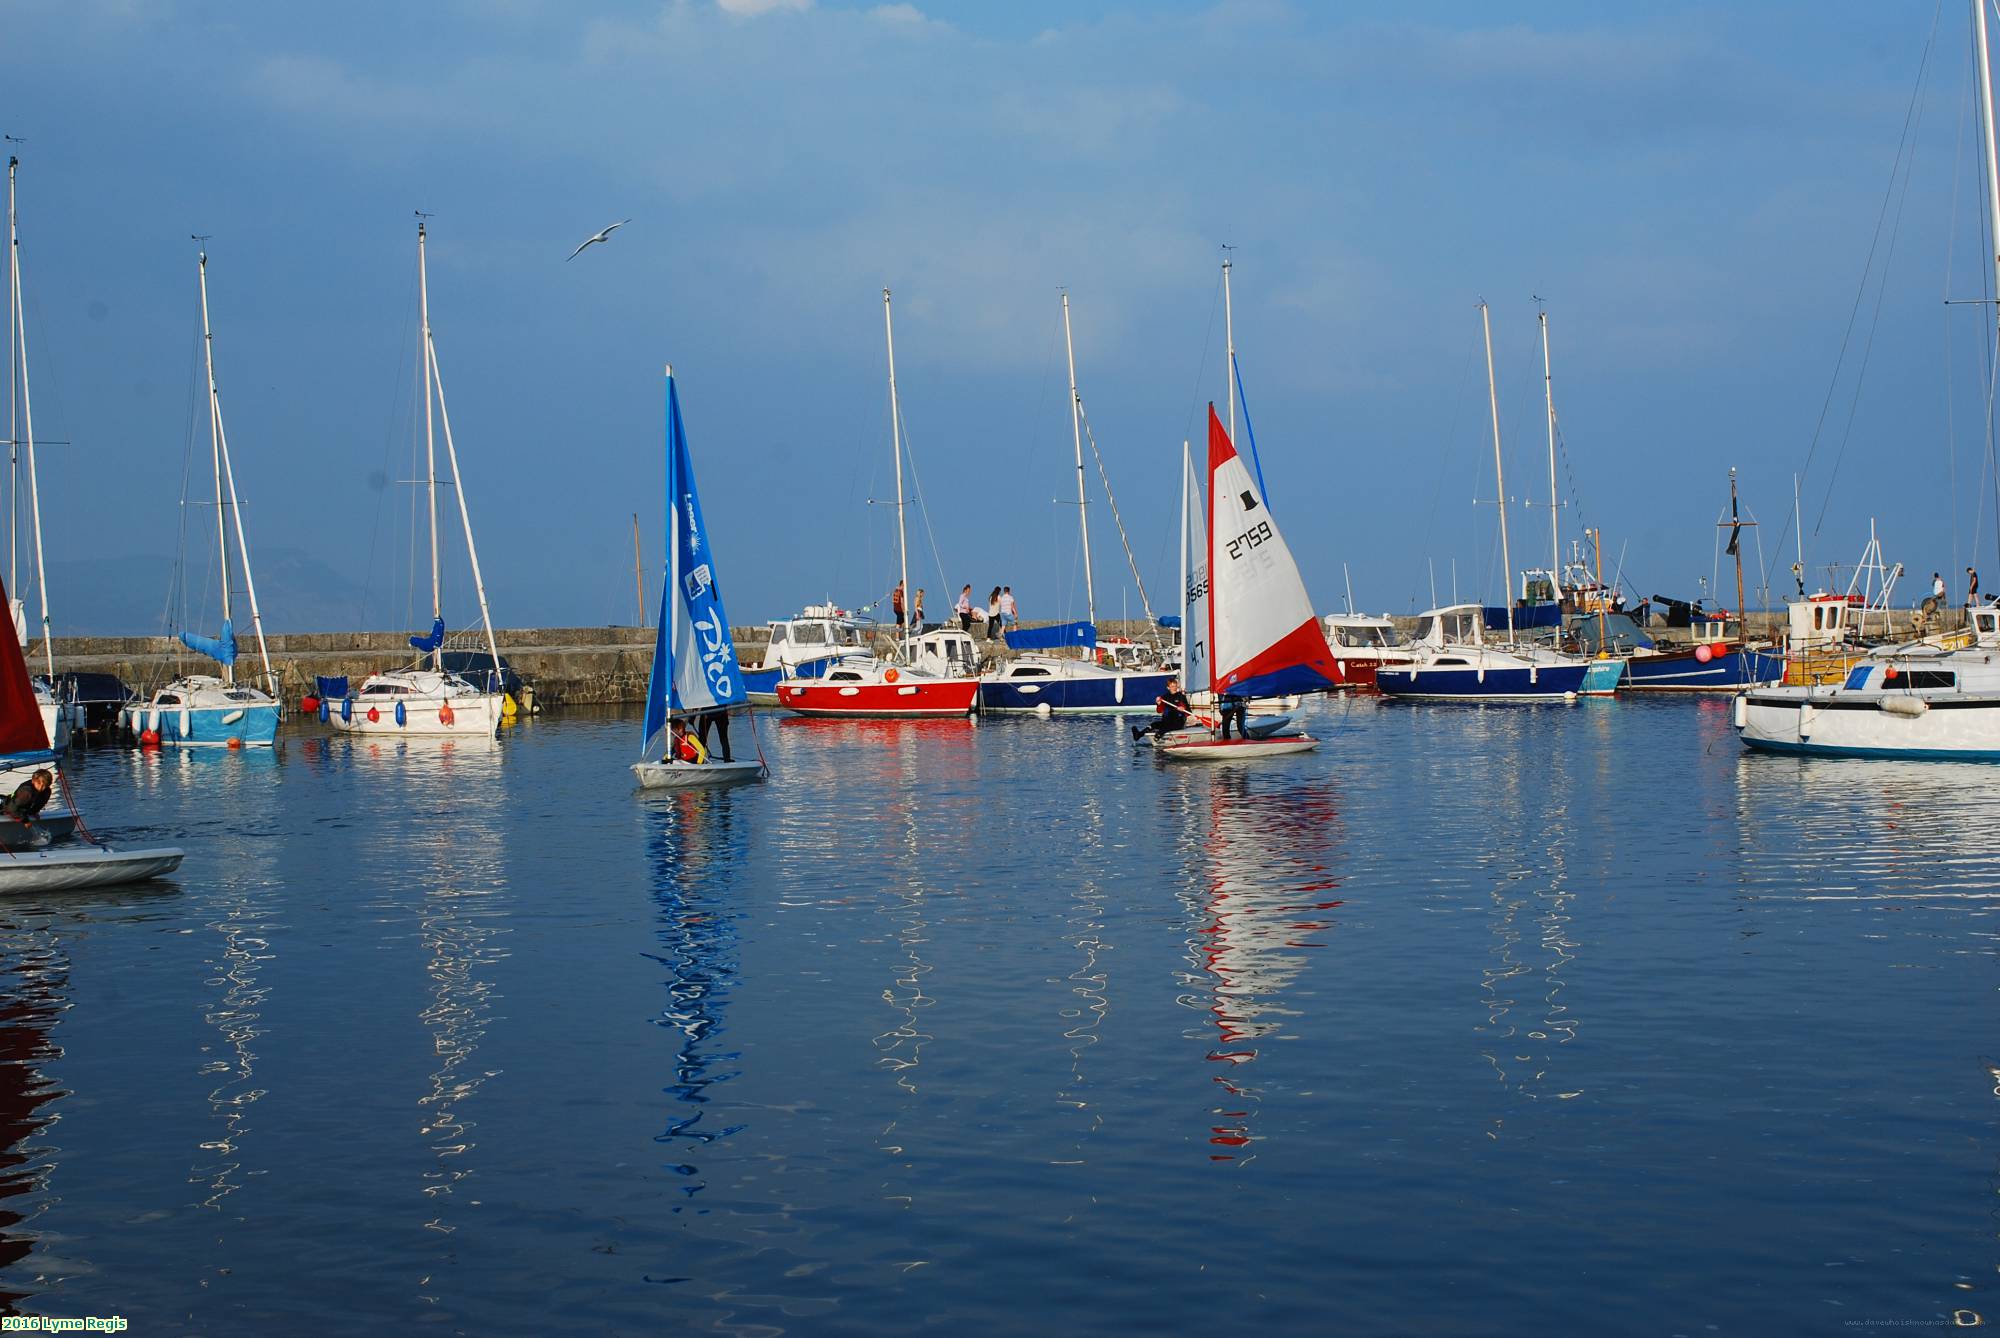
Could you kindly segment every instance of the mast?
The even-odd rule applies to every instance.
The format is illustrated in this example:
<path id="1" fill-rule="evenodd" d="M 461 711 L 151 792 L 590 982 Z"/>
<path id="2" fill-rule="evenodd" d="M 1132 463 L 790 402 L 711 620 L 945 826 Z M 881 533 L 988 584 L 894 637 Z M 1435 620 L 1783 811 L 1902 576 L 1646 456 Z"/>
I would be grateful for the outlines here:
<path id="1" fill-rule="evenodd" d="M 1488 307 L 1483 301 L 1479 305 L 1482 316 L 1489 387 L 1489 393 L 1498 495 L 1499 523 L 1503 562 L 1503 605 L 1506 610 L 1507 642 L 1511 645 L 1515 638 L 1513 612 L 1511 559 L 1509 550 L 1500 429 Z"/>
<path id="2" fill-rule="evenodd" d="M 1088 617 L 1094 628 L 1095 622 L 1094 589 L 1089 546 L 1084 464 L 1082 453 L 1081 403 L 1076 380 L 1069 300 L 1066 290 L 1061 294 L 1072 405 L 1072 416 L 1078 491 L 1079 516 Z"/>
<path id="3" fill-rule="evenodd" d="M 640 631 L 646 628 L 646 613 L 642 558 L 638 515 L 635 511 L 632 517 L 635 563 L 635 595 Z M 669 363 L 666 374 L 671 378 L 671 368 Z"/>
<path id="4" fill-rule="evenodd" d="M 439 419 L 445 440 L 453 490 L 457 499 L 484 632 L 491 657 L 491 673 L 504 695 L 504 682 L 483 579 L 478 559 L 443 388 L 434 348 L 428 335 L 428 324 L 426 319 L 425 352 L 435 386 Z M 441 647 L 433 653 L 434 665 L 441 666 Z M 433 546 L 437 540 L 433 529 Z"/>
<path id="5" fill-rule="evenodd" d="M 904 613 L 903 626 L 903 648 L 906 659 L 909 640 L 909 614 L 912 608 L 910 587 L 907 578 L 907 547 L 902 476 L 902 456 L 899 408 L 895 371 L 891 293 L 886 286 L 883 291 L 888 362 L 889 393 L 892 425 L 892 449 L 894 456 L 896 488 L 896 508 L 899 555 L 899 581 L 903 596 Z"/>
<path id="6" fill-rule="evenodd" d="M 1595 553 L 1597 618 L 1599 631 L 1598 656 L 1602 658 L 1609 655 L 1606 631 L 1606 611 L 1607 595 L 1602 582 L 1602 564 L 1601 531 L 1594 528 L 1589 531 L 1592 539 Z"/>
<path id="7" fill-rule="evenodd" d="M 48 676 L 54 678 L 53 656 L 39 507 L 30 381 L 27 372 L 28 358 L 20 275 L 18 234 L 12 211 L 12 186 L 18 159 L 10 156 L 10 279 L 12 322 L 16 335 L 20 381 L 22 420 L 25 436 L 39 606 L 39 616 Z"/>
<path id="8" fill-rule="evenodd" d="M 426 252 L 426 228 L 420 213 L 418 231 L 421 338 L 423 345 L 425 412 L 426 471 L 427 477 L 433 624 L 442 617 L 437 512 L 437 481 L 433 413 L 433 391 L 442 400 L 441 383 L 437 375 L 431 329 L 428 317 Z M 432 669 L 442 670 L 441 645 L 431 651 Z"/>
<path id="9" fill-rule="evenodd" d="M 1799 477 L 1795 472 L 1794 479 L 1795 502 L 1793 526 L 1795 534 L 1796 556 L 1793 568 L 1798 597 L 1802 599 L 1805 597 L 1803 546 L 1799 497 Z"/>
<path id="10" fill-rule="evenodd" d="M 205 355 L 208 369 L 212 441 L 219 462 L 218 499 L 226 495 L 229 515 L 232 519 L 241 560 L 253 631 L 256 638 L 267 687 L 274 700 L 282 696 L 271 664 L 254 583 L 254 571 L 233 476 L 233 468 L 214 375 L 205 274 L 205 249 L 200 258 L 200 269 Z M 227 532 L 223 529 L 221 549 L 222 614 L 226 621 L 230 616 Z M 225 681 L 234 684 L 233 665 L 223 665 Z"/>
<path id="11" fill-rule="evenodd" d="M 668 618 L 662 643 L 665 662 L 664 674 L 666 719 L 670 720 L 676 681 L 673 660 L 680 618 L 680 575 L 679 566 L 680 544 L 676 538 L 680 502 L 676 475 L 679 452 L 672 440 L 672 413 L 674 393 L 672 366 L 669 362 L 664 367 L 664 377 L 667 383 L 668 447 L 666 490 L 667 513 L 664 540 L 668 549 Z"/>
<path id="12" fill-rule="evenodd" d="M 1985 0 L 1972 0 L 1979 53 L 1980 90 L 1983 114 L 1988 194 L 1987 216 L 1994 235 L 1989 240 L 1989 253 L 1995 265 L 1995 298 L 2000 300 L 2000 211 L 2000 173 L 2000 144 L 1996 143 L 1995 112 Z M 1993 450 L 1992 389 L 1990 385 L 1987 419 L 1987 439 L 1989 458 Z M 1996 479 L 1996 508 L 2000 510 L 2000 479 Z M 2000 321 L 2000 301 L 1996 301 L 1994 320 Z M 2000 522 L 1996 522 L 1996 542 L 2000 542 Z"/>
<path id="13" fill-rule="evenodd" d="M 19 350 L 20 328 L 16 315 L 15 289 L 18 271 L 10 265 L 9 317 L 10 329 L 9 345 L 10 355 L 9 387 L 10 397 L 9 437 L 8 520 L 7 524 L 8 560 L 7 586 L 11 598 L 19 599 L 18 568 L 18 550 L 19 397 L 21 365 Z M 16 184 L 18 157 L 10 155 L 8 174 L 8 213 L 9 255 L 13 255 L 17 243 Z"/>
<path id="14" fill-rule="evenodd" d="M 203 332 L 203 346 L 206 374 L 214 480 L 214 491 L 217 522 L 222 619 L 227 624 L 231 619 L 229 554 L 224 499 L 223 466 L 218 397 L 214 368 L 211 328 L 206 283 L 206 255 L 203 247 L 198 256 L 198 266 Z M 233 664 L 223 663 L 221 667 L 225 684 L 233 686 L 235 681 Z"/>
<path id="15" fill-rule="evenodd" d="M 1188 679 L 1188 660 L 1190 629 L 1188 625 L 1188 520 L 1190 505 L 1190 484 L 1192 477 L 1191 449 L 1188 441 L 1184 440 L 1181 515 L 1179 605 L 1179 613 L 1181 636 L 1181 679 L 1183 692 L 1190 690 Z"/>
<path id="16" fill-rule="evenodd" d="M 1222 272 L 1225 302 L 1226 366 L 1228 417 L 1228 431 L 1233 446 L 1237 439 L 1237 404 L 1235 370 L 1236 364 L 1236 354 L 1233 338 L 1233 310 L 1230 279 L 1233 261 L 1228 254 L 1230 248 L 1225 247 L 1225 259 L 1222 265 Z"/>
<path id="17" fill-rule="evenodd" d="M 1561 564 L 1558 529 L 1558 494 L 1556 464 L 1556 416 L 1553 401 L 1551 368 L 1546 310 L 1538 312 L 1544 358 L 1545 380 L 1548 426 L 1548 449 L 1552 559 L 1550 573 L 1559 605 L 1561 600 L 1560 570 Z"/>
<path id="18" fill-rule="evenodd" d="M 1748 645 L 1747 611 L 1744 605 L 1744 589 L 1740 531 L 1742 527 L 1738 512 L 1737 475 L 1735 467 L 1730 468 L 1731 502 L 1731 525 L 1732 534 L 1730 549 L 1735 558 L 1736 602 L 1739 624 L 1739 634 L 1744 645 Z M 1724 631 L 1725 638 L 1727 630 L 1725 622 Z"/>

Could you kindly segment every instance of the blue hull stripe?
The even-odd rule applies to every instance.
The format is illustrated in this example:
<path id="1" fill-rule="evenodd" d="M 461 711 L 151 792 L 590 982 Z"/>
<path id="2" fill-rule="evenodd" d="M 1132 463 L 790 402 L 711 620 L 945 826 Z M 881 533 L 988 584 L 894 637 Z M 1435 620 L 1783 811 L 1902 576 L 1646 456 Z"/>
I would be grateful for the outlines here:
<path id="1" fill-rule="evenodd" d="M 1849 747 L 1757 739 L 1744 733 L 1742 740 L 1746 746 L 1760 751 L 1832 757 L 1944 761 L 2000 762 L 2000 751 L 1871 748 Z"/>
<path id="2" fill-rule="evenodd" d="M 1045 703 L 1054 711 L 1122 711 L 1147 714 L 1154 713 L 1156 699 L 1165 692 L 1170 672 L 1123 675 L 1123 699 L 1117 697 L 1117 679 L 1096 677 L 982 682 L 980 689 L 981 710 L 1032 711 Z"/>
<path id="3" fill-rule="evenodd" d="M 1482 679 L 1475 668 L 1424 668 L 1414 673 L 1406 669 L 1378 669 L 1377 686 L 1384 695 L 1475 700 L 1502 698 L 1527 699 L 1561 698 L 1580 690 L 1589 665 L 1540 667 L 1531 682 L 1529 669 L 1488 669 Z"/>

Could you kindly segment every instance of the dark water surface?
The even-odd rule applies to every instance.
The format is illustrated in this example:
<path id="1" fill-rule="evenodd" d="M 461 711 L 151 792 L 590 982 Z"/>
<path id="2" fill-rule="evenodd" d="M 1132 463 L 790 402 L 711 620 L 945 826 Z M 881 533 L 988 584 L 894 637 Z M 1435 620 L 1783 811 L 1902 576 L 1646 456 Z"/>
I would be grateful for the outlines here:
<path id="1" fill-rule="evenodd" d="M 1980 766 L 1816 761 L 1743 755 L 1722 701 L 1592 702 L 1566 708 L 1412 708 L 1363 700 L 1310 707 L 1318 753 L 1210 769 L 1135 754 L 1115 720 L 910 724 L 764 720 L 771 782 L 725 793 L 637 796 L 628 782 L 637 724 L 621 716 L 544 717 L 487 751 L 290 736 L 275 756 L 91 755 L 74 772 L 87 815 L 123 843 L 181 842 L 187 865 L 153 889 L 0 904 L 0 1292 L 28 1313 L 126 1315 L 136 1333 L 374 1330 L 778 1334 L 1856 1332 L 1852 1321 L 2000 1317 L 2000 1036 L 1995 1036 L 2000 770 Z"/>

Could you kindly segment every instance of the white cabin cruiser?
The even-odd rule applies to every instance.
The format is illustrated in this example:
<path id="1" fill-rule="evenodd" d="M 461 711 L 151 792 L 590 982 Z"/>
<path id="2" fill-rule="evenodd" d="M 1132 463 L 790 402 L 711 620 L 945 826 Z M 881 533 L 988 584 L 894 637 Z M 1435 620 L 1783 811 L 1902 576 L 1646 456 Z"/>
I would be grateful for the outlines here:
<path id="1" fill-rule="evenodd" d="M 1362 614 L 1326 614 L 1322 620 L 1326 637 L 1344 686 L 1374 689 L 1378 668 L 1405 665 L 1416 659 L 1416 653 L 1388 615 L 1378 617 Z"/>
<path id="2" fill-rule="evenodd" d="M 845 656 L 869 651 L 875 625 L 855 618 L 849 611 L 830 604 L 808 606 L 796 617 L 767 623 L 768 639 L 760 662 L 754 666 L 739 666 L 751 703 L 769 705 L 777 703 L 777 683 L 786 678 L 808 679 L 822 677 L 835 662 Z"/>
<path id="3" fill-rule="evenodd" d="M 324 705 L 327 722 L 341 732 L 493 737 L 498 732 L 504 716 L 505 693 L 482 689 L 460 675 L 423 668 L 412 668 L 371 675 L 356 694 Z"/>
<path id="4" fill-rule="evenodd" d="M 1735 722 L 1744 745 L 1760 750 L 1836 756 L 2000 760 L 2000 607 L 1981 607 L 1971 610 L 1974 644 L 1958 651 L 1923 642 L 1878 648 L 1856 663 L 1840 686 L 1795 686 L 1755 689 L 1736 698 Z"/>

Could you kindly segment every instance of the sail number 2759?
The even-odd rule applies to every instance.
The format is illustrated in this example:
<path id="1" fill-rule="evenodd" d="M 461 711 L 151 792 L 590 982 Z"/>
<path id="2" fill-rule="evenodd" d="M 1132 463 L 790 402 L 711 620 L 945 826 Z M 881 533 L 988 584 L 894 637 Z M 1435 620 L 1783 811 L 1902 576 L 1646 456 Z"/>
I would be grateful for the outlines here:
<path id="1" fill-rule="evenodd" d="M 1274 534 L 1268 521 L 1261 521 L 1244 533 L 1228 541 L 1226 547 L 1228 555 L 1232 560 L 1274 538 Z"/>

